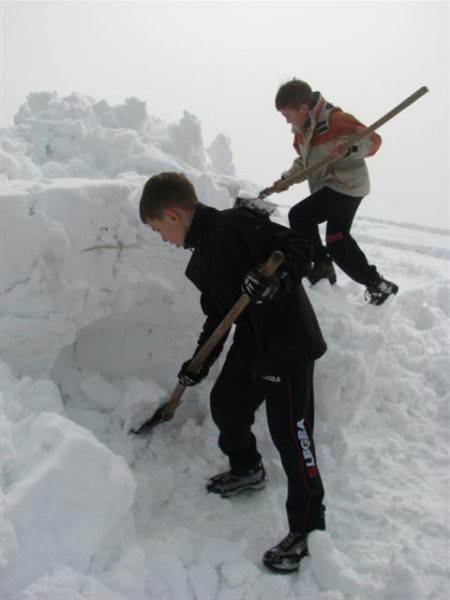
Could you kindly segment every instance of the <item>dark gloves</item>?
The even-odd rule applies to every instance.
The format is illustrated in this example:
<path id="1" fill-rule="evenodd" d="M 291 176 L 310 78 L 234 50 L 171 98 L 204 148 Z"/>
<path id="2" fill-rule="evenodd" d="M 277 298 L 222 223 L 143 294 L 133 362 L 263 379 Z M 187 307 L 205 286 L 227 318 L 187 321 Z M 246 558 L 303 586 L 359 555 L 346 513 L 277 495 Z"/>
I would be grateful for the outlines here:
<path id="1" fill-rule="evenodd" d="M 192 360 L 192 358 L 184 362 L 178 375 L 178 379 L 181 384 L 188 387 L 196 385 L 202 381 L 208 375 L 210 368 L 211 364 L 205 364 L 201 366 L 198 370 L 194 372 L 188 371 L 188 367 Z"/>
<path id="2" fill-rule="evenodd" d="M 258 266 L 247 274 L 242 285 L 242 289 L 243 293 L 247 294 L 252 301 L 258 304 L 270 301 L 275 299 L 286 293 L 292 289 L 292 282 L 290 277 L 286 271 L 276 272 L 270 277 L 265 277 L 260 274 L 261 266 Z"/>

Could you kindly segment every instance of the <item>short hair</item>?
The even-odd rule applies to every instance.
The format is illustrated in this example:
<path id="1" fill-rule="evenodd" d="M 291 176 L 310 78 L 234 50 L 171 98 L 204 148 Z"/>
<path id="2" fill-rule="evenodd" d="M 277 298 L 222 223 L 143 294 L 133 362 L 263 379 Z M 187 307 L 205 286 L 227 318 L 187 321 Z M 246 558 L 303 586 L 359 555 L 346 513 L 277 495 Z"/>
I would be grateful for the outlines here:
<path id="1" fill-rule="evenodd" d="M 154 219 L 161 218 L 165 209 L 174 207 L 186 209 L 194 209 L 198 203 L 198 199 L 193 185 L 183 173 L 171 172 L 163 172 L 151 177 L 144 186 L 140 201 L 139 209 L 141 221 L 146 223 L 148 219 Z"/>
<path id="2" fill-rule="evenodd" d="M 275 98 L 275 105 L 277 110 L 286 109 L 299 109 L 301 105 L 306 104 L 310 109 L 314 103 L 312 90 L 308 83 L 295 78 L 281 85 L 279 88 Z"/>

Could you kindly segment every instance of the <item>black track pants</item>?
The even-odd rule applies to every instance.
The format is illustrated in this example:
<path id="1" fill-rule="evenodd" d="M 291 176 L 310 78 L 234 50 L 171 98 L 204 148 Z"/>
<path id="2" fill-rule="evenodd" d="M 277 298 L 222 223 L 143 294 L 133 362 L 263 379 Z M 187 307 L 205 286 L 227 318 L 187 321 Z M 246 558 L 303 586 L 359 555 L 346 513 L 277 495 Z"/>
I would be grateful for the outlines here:
<path id="1" fill-rule="evenodd" d="M 289 221 L 291 228 L 298 232 L 311 241 L 313 262 L 330 256 L 342 270 L 352 279 L 366 286 L 376 275 L 376 267 L 369 264 L 365 255 L 350 234 L 353 219 L 362 199 L 337 192 L 330 188 L 324 187 L 296 205 L 289 211 Z M 326 231 L 326 249 L 322 244 L 318 224 L 327 222 Z"/>
<path id="2" fill-rule="evenodd" d="M 257 450 L 255 438 L 251 431 L 256 409 L 265 401 L 269 430 L 274 443 L 279 452 L 288 481 L 288 492 L 286 506 L 290 531 L 305 532 L 325 528 L 323 499 L 324 491 L 317 465 L 313 440 L 314 405 L 313 384 L 313 362 L 299 365 L 297 369 L 280 373 L 271 373 L 263 377 L 253 375 L 242 359 L 236 344 L 230 348 L 223 368 L 211 393 L 211 410 L 213 419 L 219 430 L 219 446 L 229 459 L 231 470 L 239 475 L 254 467 L 261 457 Z"/>

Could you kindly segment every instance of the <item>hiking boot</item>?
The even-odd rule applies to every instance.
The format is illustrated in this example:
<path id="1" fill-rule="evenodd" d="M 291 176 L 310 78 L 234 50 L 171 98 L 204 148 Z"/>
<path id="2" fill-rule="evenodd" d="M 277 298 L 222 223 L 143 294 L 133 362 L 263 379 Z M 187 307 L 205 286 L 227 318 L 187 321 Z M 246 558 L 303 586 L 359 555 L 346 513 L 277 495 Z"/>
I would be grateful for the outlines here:
<path id="1" fill-rule="evenodd" d="M 245 491 L 256 491 L 261 490 L 265 487 L 267 480 L 266 472 L 261 462 L 256 467 L 244 475 L 236 475 L 229 471 L 221 473 L 209 479 L 206 485 L 207 491 L 213 493 L 220 494 L 222 498 L 228 498 L 234 496 L 239 493 Z"/>
<path id="2" fill-rule="evenodd" d="M 308 555 L 307 540 L 307 534 L 301 533 L 293 533 L 291 532 L 278 544 L 266 551 L 263 557 L 263 561 L 264 565 L 273 571 L 287 573 L 297 571 L 301 560 Z"/>
<path id="3" fill-rule="evenodd" d="M 391 295 L 397 294 L 399 288 L 396 284 L 385 279 L 379 276 L 376 280 L 368 284 L 365 293 L 365 299 L 370 303 L 374 305 L 380 305 Z"/>
<path id="4" fill-rule="evenodd" d="M 309 272 L 306 276 L 309 281 L 313 285 L 322 279 L 328 279 L 331 285 L 335 284 L 337 279 L 335 270 L 331 259 L 327 258 L 322 258 L 314 261 L 313 265 Z"/>

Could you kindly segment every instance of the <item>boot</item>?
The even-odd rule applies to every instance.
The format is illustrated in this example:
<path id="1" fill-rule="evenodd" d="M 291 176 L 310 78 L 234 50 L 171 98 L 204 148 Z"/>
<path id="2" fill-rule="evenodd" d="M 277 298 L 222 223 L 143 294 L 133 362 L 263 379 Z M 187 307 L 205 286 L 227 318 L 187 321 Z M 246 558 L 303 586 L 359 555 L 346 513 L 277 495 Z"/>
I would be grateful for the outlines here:
<path id="1" fill-rule="evenodd" d="M 303 533 L 295 533 L 291 532 L 278 544 L 267 551 L 263 557 L 263 563 L 271 570 L 277 572 L 290 573 L 298 570 L 301 559 L 308 555 L 307 542 L 307 535 Z"/>
<path id="2" fill-rule="evenodd" d="M 221 473 L 211 478 L 207 481 L 206 488 L 208 492 L 220 494 L 222 498 L 229 498 L 243 491 L 256 491 L 261 490 L 265 487 L 267 480 L 266 472 L 261 461 L 257 466 L 246 474 L 242 475 L 236 475 L 229 471 Z"/>
<path id="3" fill-rule="evenodd" d="M 331 258 L 325 257 L 314 261 L 313 265 L 309 272 L 306 276 L 309 281 L 313 285 L 322 279 L 328 279 L 331 285 L 335 284 L 337 279 L 335 270 Z"/>

